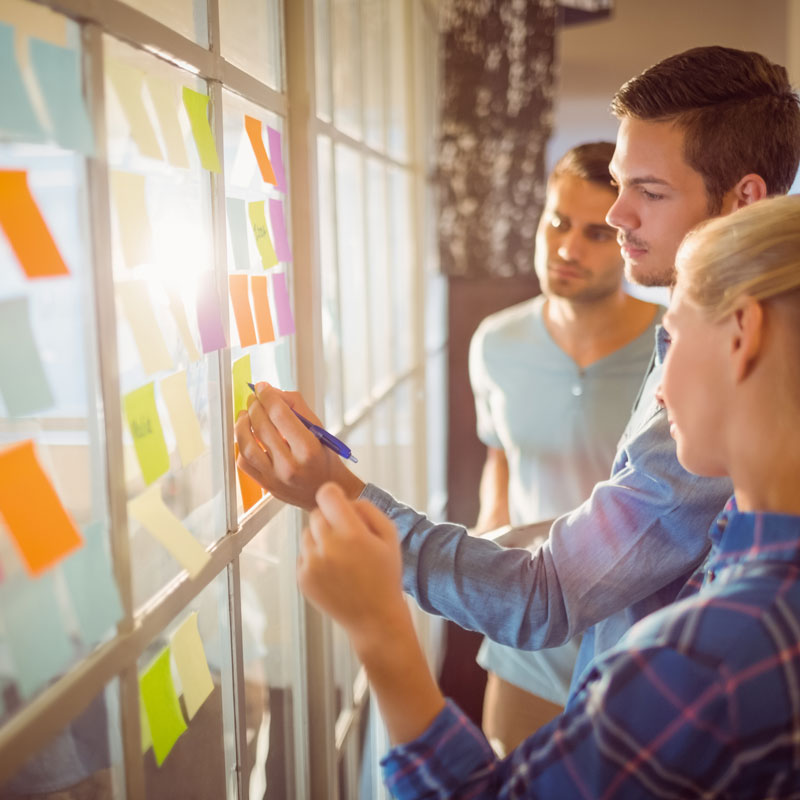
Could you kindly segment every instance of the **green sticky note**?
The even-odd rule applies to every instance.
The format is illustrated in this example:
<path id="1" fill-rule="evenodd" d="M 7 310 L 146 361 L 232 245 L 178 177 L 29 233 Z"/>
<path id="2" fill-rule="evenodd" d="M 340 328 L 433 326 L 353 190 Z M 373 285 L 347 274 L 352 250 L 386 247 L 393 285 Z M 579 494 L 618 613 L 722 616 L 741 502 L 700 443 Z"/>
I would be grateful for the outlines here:
<path id="1" fill-rule="evenodd" d="M 176 741 L 187 729 L 178 698 L 172 681 L 170 661 L 170 650 L 168 646 L 155 659 L 139 677 L 140 692 L 149 725 L 150 735 L 157 764 L 161 766 Z"/>
<path id="2" fill-rule="evenodd" d="M 0 347 L 0 389 L 9 417 L 19 417 L 50 409 L 54 404 L 54 400 L 36 344 L 31 323 L 28 296 L 0 301 L 0 341 L 10 345 Z"/>
<path id="3" fill-rule="evenodd" d="M 169 455 L 155 401 L 154 384 L 151 382 L 125 395 L 124 400 L 124 411 L 133 440 L 140 467 L 146 484 L 150 484 L 169 470 Z"/>
<path id="4" fill-rule="evenodd" d="M 191 128 L 198 153 L 203 168 L 216 173 L 221 172 L 216 146 L 212 131 L 208 120 L 207 109 L 209 102 L 208 96 L 183 87 L 182 92 L 183 102 L 189 117 Z"/>
<path id="5" fill-rule="evenodd" d="M 14 42 L 14 28 L 4 23 L 0 23 L 0 99 L 0 133 L 25 142 L 45 142 L 48 136 L 37 117 L 24 84 L 17 60 Z"/>
<path id="6" fill-rule="evenodd" d="M 98 523 L 92 523 L 83 529 L 84 545 L 69 555 L 63 563 L 63 569 L 74 611 L 85 643 L 91 647 L 99 642 L 121 618 L 123 612 L 117 587 L 113 574 L 110 556 L 106 549 L 106 528 Z"/>
<path id="7" fill-rule="evenodd" d="M 193 718 L 203 703 L 212 692 L 214 687 L 198 628 L 197 612 L 192 612 L 171 637 L 171 650 L 180 678 L 185 706 L 189 719 Z"/>
<path id="8" fill-rule="evenodd" d="M 246 410 L 247 406 L 247 396 L 251 391 L 247 383 L 252 383 L 252 377 L 250 355 L 247 354 L 234 362 L 232 367 L 234 400 L 234 418 L 235 420 L 241 410 Z"/>
<path id="9" fill-rule="evenodd" d="M 153 743 L 148 720 L 141 693 L 140 691 L 139 696 L 140 724 L 141 748 L 142 755 L 144 754 L 149 750 Z"/>
<path id="10" fill-rule="evenodd" d="M 278 259 L 269 234 L 265 216 L 265 205 L 264 201 L 248 202 L 248 214 L 255 237 L 259 253 L 261 257 L 263 268 L 267 269 L 278 264 Z"/>

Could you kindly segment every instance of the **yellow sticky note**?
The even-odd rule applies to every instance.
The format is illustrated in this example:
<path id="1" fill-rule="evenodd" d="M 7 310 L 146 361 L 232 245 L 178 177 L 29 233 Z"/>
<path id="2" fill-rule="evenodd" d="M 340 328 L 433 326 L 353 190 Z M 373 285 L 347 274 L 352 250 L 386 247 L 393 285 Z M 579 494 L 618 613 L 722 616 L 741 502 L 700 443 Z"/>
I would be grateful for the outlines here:
<path id="1" fill-rule="evenodd" d="M 169 306 L 175 320 L 182 341 L 189 357 L 192 362 L 199 360 L 201 356 L 197 348 L 190 329 L 182 299 L 177 289 L 168 289 Z"/>
<path id="2" fill-rule="evenodd" d="M 202 166 L 209 171 L 217 173 L 221 172 L 216 146 L 212 131 L 208 120 L 207 111 L 209 100 L 208 96 L 194 91 L 184 86 L 182 92 L 184 105 L 188 114 L 195 143 Z"/>
<path id="3" fill-rule="evenodd" d="M 177 442 L 182 464 L 185 466 L 204 452 L 206 448 L 201 431 L 201 427 L 188 393 L 186 371 L 182 370 L 161 380 L 161 393 L 167 406 L 168 411 Z"/>
<path id="4" fill-rule="evenodd" d="M 110 184 L 113 203 L 116 213 L 121 246 L 126 266 L 130 268 L 152 261 L 152 234 L 147 210 L 144 175 L 111 170 L 110 175 Z"/>
<path id="5" fill-rule="evenodd" d="M 267 269 L 278 264 L 278 259 L 269 234 L 265 216 L 265 205 L 264 201 L 248 202 L 248 213 L 264 269 Z"/>
<path id="6" fill-rule="evenodd" d="M 154 752 L 158 767 L 162 764 L 177 740 L 187 729 L 171 676 L 170 655 L 169 648 L 165 648 L 139 676 L 140 694 L 149 724 Z"/>
<path id="7" fill-rule="evenodd" d="M 147 75 L 146 82 L 157 116 L 169 163 L 176 167 L 185 168 L 190 167 L 178 116 L 179 103 L 176 85 L 154 75 Z"/>
<path id="8" fill-rule="evenodd" d="M 251 390 L 247 384 L 252 382 L 250 355 L 247 354 L 234 362 L 232 367 L 234 400 L 234 421 L 239 412 L 247 408 L 247 397 Z"/>
<path id="9" fill-rule="evenodd" d="M 123 402 L 125 414 L 133 440 L 140 467 L 146 484 L 151 483 L 169 470 L 169 456 L 155 401 L 154 384 L 151 382 L 125 395 Z"/>
<path id="10" fill-rule="evenodd" d="M 116 289 L 124 312 L 132 331 L 144 370 L 149 375 L 173 368 L 173 361 L 167 349 L 150 300 L 147 284 L 143 279 L 118 283 Z"/>
<path id="11" fill-rule="evenodd" d="M 129 125 L 131 135 L 142 155 L 154 159 L 163 160 L 163 155 L 153 126 L 143 101 L 144 73 L 140 70 L 110 57 L 105 64 L 105 71 L 114 89 Z"/>
<path id="12" fill-rule="evenodd" d="M 206 658 L 197 623 L 197 612 L 192 612 L 189 616 L 173 634 L 170 647 L 182 685 L 184 702 L 190 721 L 213 690 L 214 686 Z"/>
<path id="13" fill-rule="evenodd" d="M 189 573 L 193 577 L 201 571 L 210 558 L 207 552 L 182 523 L 167 507 L 163 502 L 158 485 L 154 485 L 145 490 L 142 494 L 127 503 L 129 515 L 143 525 L 154 538 L 158 540 Z"/>

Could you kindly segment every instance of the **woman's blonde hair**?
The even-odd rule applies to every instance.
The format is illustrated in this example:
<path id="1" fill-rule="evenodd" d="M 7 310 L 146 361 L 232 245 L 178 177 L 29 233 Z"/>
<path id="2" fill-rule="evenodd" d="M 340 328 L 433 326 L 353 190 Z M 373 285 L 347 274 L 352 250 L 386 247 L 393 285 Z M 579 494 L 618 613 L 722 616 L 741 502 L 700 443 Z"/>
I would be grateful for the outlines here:
<path id="1" fill-rule="evenodd" d="M 689 233 L 680 247 L 676 261 L 678 282 L 688 299 L 703 310 L 715 322 L 731 314 L 742 295 L 759 300 L 775 299 L 797 292 L 796 298 L 800 303 L 800 194 L 763 200 L 747 206 L 731 214 L 709 220 Z"/>

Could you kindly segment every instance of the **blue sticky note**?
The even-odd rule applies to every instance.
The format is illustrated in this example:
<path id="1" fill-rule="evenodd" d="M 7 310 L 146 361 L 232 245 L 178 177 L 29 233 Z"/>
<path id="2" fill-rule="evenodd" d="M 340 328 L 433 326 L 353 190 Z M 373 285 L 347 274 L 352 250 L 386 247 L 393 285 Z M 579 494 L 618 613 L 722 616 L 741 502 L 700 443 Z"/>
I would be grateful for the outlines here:
<path id="1" fill-rule="evenodd" d="M 248 226 L 246 205 L 244 200 L 233 198 L 226 198 L 227 216 L 235 270 L 249 270 L 248 236 L 247 231 Z"/>
<path id="2" fill-rule="evenodd" d="M 116 583 L 113 576 L 111 560 L 105 546 L 106 528 L 97 522 L 83 528 L 84 545 L 64 560 L 63 569 L 73 607 L 85 644 L 92 646 L 99 642 L 122 617 L 123 611 Z"/>
<path id="3" fill-rule="evenodd" d="M 0 347 L 0 391 L 9 417 L 18 417 L 28 415 L 52 408 L 54 399 L 39 354 L 31 326 L 28 297 L 24 296 L 0 301 L 0 342 L 14 344 Z"/>
<path id="4" fill-rule="evenodd" d="M 22 700 L 27 700 L 56 677 L 64 673 L 73 660 L 74 650 L 67 636 L 65 623 L 61 613 L 55 591 L 53 570 L 33 579 L 19 575 L 0 584 L 0 613 L 3 619 L 6 641 L 13 666 L 13 676 Z"/>
<path id="5" fill-rule="evenodd" d="M 31 37 L 29 42 L 31 63 L 47 107 L 56 141 L 63 148 L 77 151 L 89 156 L 94 154 L 94 138 L 82 92 L 80 57 L 76 50 L 62 47 Z"/>
<path id="6" fill-rule="evenodd" d="M 37 117 L 22 79 L 15 53 L 14 40 L 14 28 L 4 23 L 0 23 L 0 134 L 26 142 L 45 142 L 48 137 Z"/>

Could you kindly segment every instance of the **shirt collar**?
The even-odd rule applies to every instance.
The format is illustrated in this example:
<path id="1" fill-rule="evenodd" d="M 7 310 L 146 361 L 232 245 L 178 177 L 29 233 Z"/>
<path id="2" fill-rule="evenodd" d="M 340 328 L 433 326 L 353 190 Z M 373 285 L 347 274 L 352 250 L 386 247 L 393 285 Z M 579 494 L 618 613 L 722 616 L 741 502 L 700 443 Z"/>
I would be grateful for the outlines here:
<path id="1" fill-rule="evenodd" d="M 665 328 L 660 324 L 656 326 L 655 333 L 655 355 L 654 362 L 655 366 L 660 366 L 663 364 L 668 348 L 670 340 Z"/>
<path id="2" fill-rule="evenodd" d="M 733 496 L 711 526 L 710 535 L 713 547 L 708 567 L 715 570 L 744 561 L 800 561 L 800 516 L 766 512 L 739 512 Z"/>

